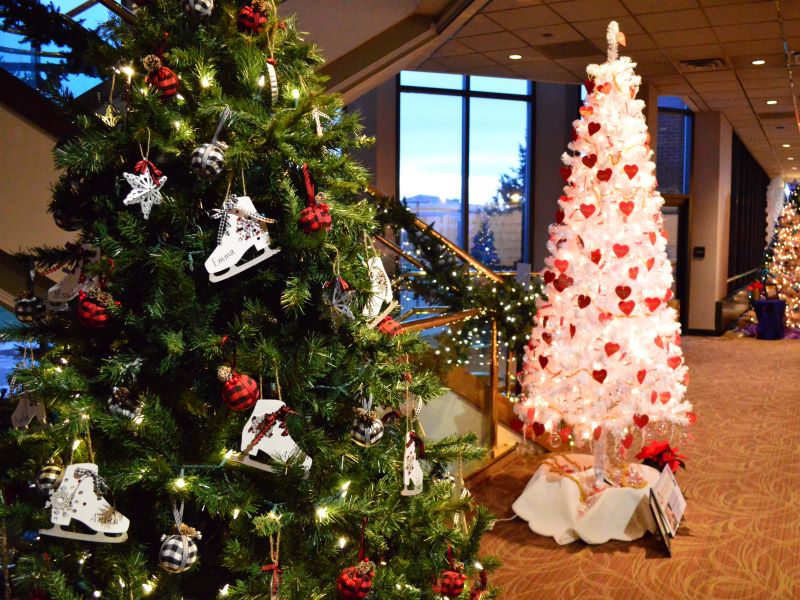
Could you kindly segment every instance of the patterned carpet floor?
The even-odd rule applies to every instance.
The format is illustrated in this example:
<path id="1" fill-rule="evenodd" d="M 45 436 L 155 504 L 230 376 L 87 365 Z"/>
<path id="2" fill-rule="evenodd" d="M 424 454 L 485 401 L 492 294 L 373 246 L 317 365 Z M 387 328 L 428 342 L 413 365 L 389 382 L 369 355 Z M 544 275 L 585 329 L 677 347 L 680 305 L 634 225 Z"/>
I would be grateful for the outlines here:
<path id="1" fill-rule="evenodd" d="M 481 552 L 498 556 L 504 565 L 491 576 L 492 583 L 503 587 L 502 600 L 633 600 L 690 599 L 733 600 L 800 599 L 800 361 L 800 340 L 763 341 L 750 338 L 686 338 L 683 344 L 691 378 L 688 395 L 698 416 L 694 441 L 680 449 L 687 457 L 687 470 L 676 475 L 689 503 L 686 514 L 672 546 L 674 556 L 668 559 L 659 540 L 651 535 L 631 543 L 613 542 L 594 547 L 581 542 L 559 547 L 551 538 L 537 536 L 521 519 L 498 523 L 484 538 Z M 491 468 L 488 477 L 473 488 L 473 494 L 499 518 L 513 516 L 510 507 L 535 470 L 541 457 L 516 455 Z"/>

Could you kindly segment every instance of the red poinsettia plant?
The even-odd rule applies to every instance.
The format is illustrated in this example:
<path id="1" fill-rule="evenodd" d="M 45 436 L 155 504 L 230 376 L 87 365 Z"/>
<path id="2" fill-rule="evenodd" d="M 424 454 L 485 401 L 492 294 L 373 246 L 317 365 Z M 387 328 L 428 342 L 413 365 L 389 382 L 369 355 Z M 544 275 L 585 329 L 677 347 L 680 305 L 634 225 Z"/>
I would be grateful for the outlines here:
<path id="1" fill-rule="evenodd" d="M 643 448 L 635 457 L 643 462 L 641 463 L 647 465 L 661 471 L 665 465 L 669 465 L 673 473 L 677 471 L 678 467 L 685 468 L 685 464 L 683 460 L 687 457 L 678 453 L 678 448 L 671 448 L 667 440 L 655 441 Z"/>
<path id="2" fill-rule="evenodd" d="M 759 280 L 751 282 L 747 287 L 748 292 L 750 292 L 751 299 L 757 300 L 761 298 L 764 287 L 764 284 Z"/>

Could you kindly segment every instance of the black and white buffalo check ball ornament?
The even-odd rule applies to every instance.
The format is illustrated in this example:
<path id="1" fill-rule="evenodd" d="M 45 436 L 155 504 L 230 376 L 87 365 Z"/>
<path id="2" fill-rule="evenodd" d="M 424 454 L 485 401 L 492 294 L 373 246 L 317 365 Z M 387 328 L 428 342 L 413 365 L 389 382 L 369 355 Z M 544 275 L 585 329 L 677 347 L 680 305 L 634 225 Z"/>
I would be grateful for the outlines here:
<path id="1" fill-rule="evenodd" d="M 190 569 L 197 561 L 199 555 L 197 546 L 194 540 L 201 537 L 201 533 L 182 523 L 180 526 L 181 533 L 167 536 L 162 536 L 162 544 L 159 551 L 159 563 L 162 569 L 170 573 L 182 573 Z"/>
<path id="2" fill-rule="evenodd" d="M 36 488 L 41 492 L 49 493 L 56 487 L 63 474 L 64 470 L 62 465 L 55 462 L 51 462 L 42 467 L 38 472 L 36 476 L 35 483 Z"/>
<path id="3" fill-rule="evenodd" d="M 222 172 L 224 164 L 224 154 L 228 147 L 222 142 L 217 143 L 209 143 L 203 144 L 195 149 L 192 153 L 191 158 L 191 167 L 195 174 L 203 178 L 212 178 L 217 176 Z"/>
<path id="4" fill-rule="evenodd" d="M 19 295 L 15 300 L 14 310 L 17 320 L 25 324 L 39 323 L 46 315 L 46 305 L 41 299 L 29 292 L 25 292 Z"/>
<path id="5" fill-rule="evenodd" d="M 213 0 L 182 0 L 181 3 L 183 10 L 188 14 L 199 17 L 206 17 L 210 16 L 214 6 Z"/>

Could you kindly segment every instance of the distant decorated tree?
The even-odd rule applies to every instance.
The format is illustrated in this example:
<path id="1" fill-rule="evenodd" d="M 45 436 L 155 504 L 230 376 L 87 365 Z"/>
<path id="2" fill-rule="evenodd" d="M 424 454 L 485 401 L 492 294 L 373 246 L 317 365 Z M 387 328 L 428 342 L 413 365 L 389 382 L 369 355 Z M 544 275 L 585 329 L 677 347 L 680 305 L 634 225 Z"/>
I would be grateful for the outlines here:
<path id="1" fill-rule="evenodd" d="M 488 217 L 483 219 L 479 231 L 473 236 L 471 253 L 474 258 L 490 268 L 495 268 L 501 264 L 496 250 L 494 234 L 491 228 Z"/>

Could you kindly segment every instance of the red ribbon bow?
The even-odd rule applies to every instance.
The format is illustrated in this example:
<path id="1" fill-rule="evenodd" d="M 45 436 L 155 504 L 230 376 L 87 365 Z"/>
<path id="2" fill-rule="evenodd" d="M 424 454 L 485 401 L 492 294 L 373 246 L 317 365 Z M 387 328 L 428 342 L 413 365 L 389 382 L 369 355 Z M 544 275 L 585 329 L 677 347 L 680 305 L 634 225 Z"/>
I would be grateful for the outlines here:
<path id="1" fill-rule="evenodd" d="M 278 563 L 272 563 L 261 567 L 261 571 L 265 573 L 269 572 L 273 572 L 272 583 L 272 593 L 275 594 L 279 591 L 280 579 L 284 571 L 279 567 Z"/>
<path id="2" fill-rule="evenodd" d="M 317 201 L 317 197 L 315 193 L 315 186 L 311 178 L 311 175 L 307 163 L 303 163 L 302 168 L 307 194 L 307 206 L 320 209 L 324 212 L 329 211 L 329 206 L 325 203 Z"/>
<path id="3" fill-rule="evenodd" d="M 416 452 L 418 458 L 423 458 L 425 455 L 425 448 L 423 440 L 419 436 L 415 431 L 411 431 L 406 447 L 410 447 L 412 443 L 416 445 Z"/>
<path id="4" fill-rule="evenodd" d="M 163 173 L 150 161 L 146 159 L 141 159 L 134 167 L 134 172 L 138 174 L 143 174 L 149 169 L 151 175 L 154 179 L 158 179 L 162 177 Z"/>

